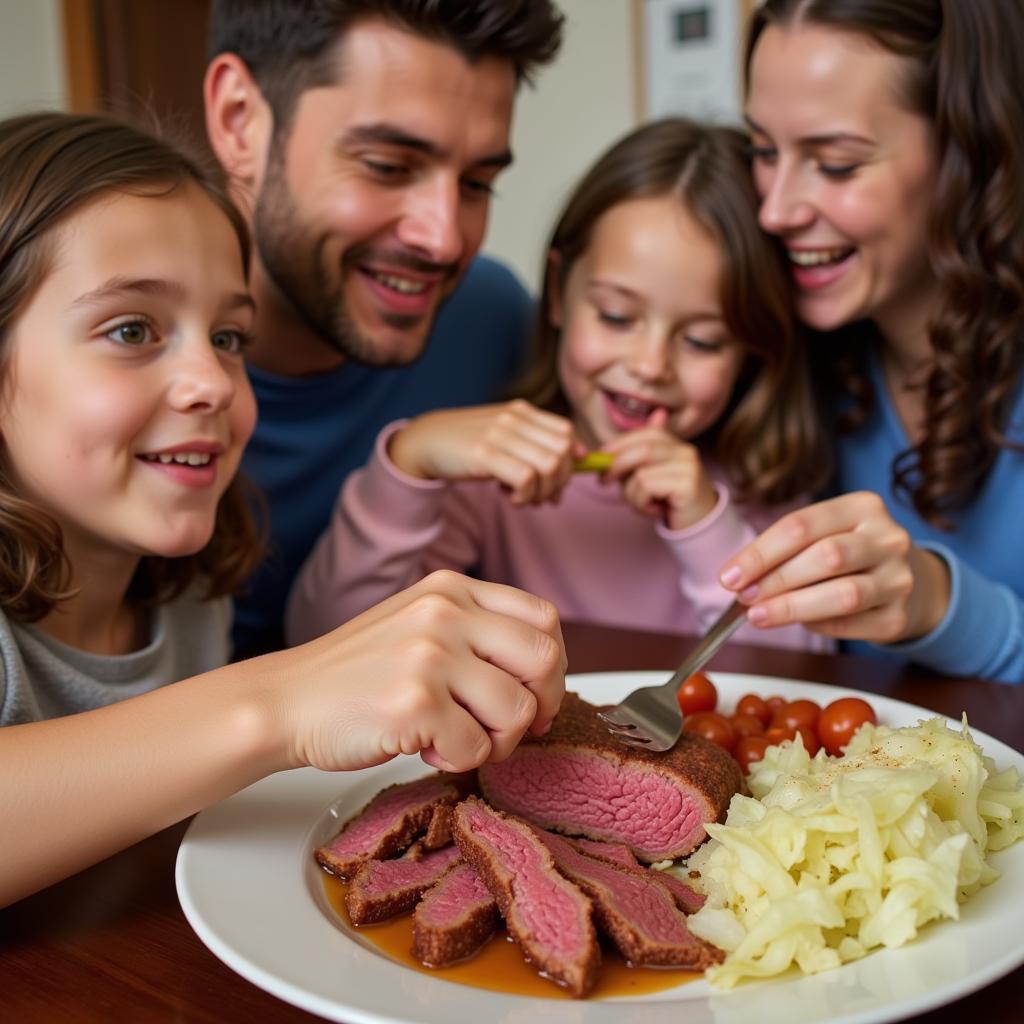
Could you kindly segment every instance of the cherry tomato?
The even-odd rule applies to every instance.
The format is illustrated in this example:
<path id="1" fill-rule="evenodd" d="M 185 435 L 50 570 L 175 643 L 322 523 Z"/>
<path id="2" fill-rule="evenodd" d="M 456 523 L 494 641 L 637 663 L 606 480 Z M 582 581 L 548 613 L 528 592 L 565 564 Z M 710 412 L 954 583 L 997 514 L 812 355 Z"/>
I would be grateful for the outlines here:
<path id="1" fill-rule="evenodd" d="M 736 707 L 736 715 L 752 715 L 760 720 L 763 726 L 767 727 L 770 723 L 773 712 L 766 700 L 756 694 L 748 693 L 741 697 Z"/>
<path id="2" fill-rule="evenodd" d="M 795 734 L 801 737 L 804 748 L 809 755 L 813 756 L 820 749 L 821 745 L 818 735 L 813 729 L 802 726 L 796 726 Z"/>
<path id="3" fill-rule="evenodd" d="M 709 678 L 702 672 L 698 672 L 686 680 L 679 689 L 677 697 L 679 704 L 684 716 L 697 713 L 714 711 L 717 704 L 717 689 Z"/>
<path id="4" fill-rule="evenodd" d="M 713 712 L 701 712 L 687 717 L 684 721 L 684 730 L 699 735 L 729 751 L 733 750 L 736 740 L 736 736 L 728 720 L 720 714 Z"/>
<path id="5" fill-rule="evenodd" d="M 828 705 L 822 712 L 817 725 L 817 730 L 820 741 L 830 755 L 838 756 L 860 726 L 866 722 L 877 724 L 875 712 L 867 702 L 859 698 L 839 698 Z"/>
<path id="6" fill-rule="evenodd" d="M 794 738 L 795 734 L 795 729 L 791 727 L 772 725 L 763 734 L 772 746 Z"/>
<path id="7" fill-rule="evenodd" d="M 729 717 L 729 721 L 737 738 L 754 735 L 761 735 L 764 731 L 765 727 L 760 718 L 748 713 L 738 713 Z"/>
<path id="8" fill-rule="evenodd" d="M 767 704 L 773 715 L 780 708 L 784 706 L 787 702 L 782 696 L 776 695 L 771 695 L 765 699 L 765 703 Z"/>
<path id="9" fill-rule="evenodd" d="M 804 699 L 799 699 L 782 706 L 773 716 L 771 725 L 795 728 L 802 726 L 814 731 L 821 713 L 821 707 L 815 702 Z"/>
<path id="10" fill-rule="evenodd" d="M 770 744 L 766 737 L 759 735 L 741 737 L 736 744 L 733 754 L 745 774 L 749 772 L 751 764 L 762 759 L 766 750 Z"/>

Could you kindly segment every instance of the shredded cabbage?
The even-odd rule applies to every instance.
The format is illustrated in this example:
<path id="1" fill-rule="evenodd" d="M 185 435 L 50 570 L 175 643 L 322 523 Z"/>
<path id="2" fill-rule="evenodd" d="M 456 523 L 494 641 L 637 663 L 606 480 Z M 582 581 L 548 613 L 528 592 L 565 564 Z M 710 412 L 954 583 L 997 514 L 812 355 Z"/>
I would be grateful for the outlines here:
<path id="1" fill-rule="evenodd" d="M 830 969 L 881 946 L 898 947 L 915 938 L 920 928 L 933 919 L 959 917 L 959 902 L 999 875 L 986 861 L 987 851 L 1003 849 L 1024 835 L 1024 790 L 1016 767 L 1000 772 L 972 739 L 965 718 L 958 733 L 938 717 L 907 728 L 863 725 L 840 757 L 809 756 L 798 740 L 769 748 L 763 760 L 752 765 L 748 783 L 752 796 L 734 796 L 725 823 L 706 826 L 711 839 L 688 859 L 683 868 L 687 880 L 708 897 L 704 906 L 689 918 L 690 931 L 727 952 L 724 963 L 706 972 L 713 986 L 731 989 L 740 979 L 773 976 L 795 965 L 806 974 Z"/>

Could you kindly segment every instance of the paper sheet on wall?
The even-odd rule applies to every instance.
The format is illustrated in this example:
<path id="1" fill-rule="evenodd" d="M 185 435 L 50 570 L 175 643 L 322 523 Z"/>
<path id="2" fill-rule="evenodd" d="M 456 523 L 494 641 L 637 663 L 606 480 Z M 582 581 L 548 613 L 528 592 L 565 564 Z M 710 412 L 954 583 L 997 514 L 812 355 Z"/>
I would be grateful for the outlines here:
<path id="1" fill-rule="evenodd" d="M 739 0 L 643 0 L 643 34 L 646 106 L 645 116 L 650 119 L 676 114 L 683 114 L 722 123 L 736 123 L 740 116 L 739 54 L 742 19 Z"/>

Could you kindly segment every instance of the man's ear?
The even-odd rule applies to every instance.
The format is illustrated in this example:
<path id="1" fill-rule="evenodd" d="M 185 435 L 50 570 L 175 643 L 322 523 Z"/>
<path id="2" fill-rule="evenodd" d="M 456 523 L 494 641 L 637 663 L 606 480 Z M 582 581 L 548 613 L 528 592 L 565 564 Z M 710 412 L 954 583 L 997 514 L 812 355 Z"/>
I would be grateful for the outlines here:
<path id="1" fill-rule="evenodd" d="M 563 308 L 562 269 L 562 254 L 554 248 L 548 251 L 547 264 L 545 272 L 546 278 L 547 308 L 545 312 L 549 323 L 552 327 L 561 330 L 563 326 Z"/>
<path id="2" fill-rule="evenodd" d="M 233 53 L 222 53 L 213 58 L 207 69 L 204 81 L 204 100 L 207 134 L 214 153 L 227 174 L 233 191 L 250 197 L 257 191 L 262 180 L 269 144 L 273 131 L 273 113 L 244 61 Z"/>

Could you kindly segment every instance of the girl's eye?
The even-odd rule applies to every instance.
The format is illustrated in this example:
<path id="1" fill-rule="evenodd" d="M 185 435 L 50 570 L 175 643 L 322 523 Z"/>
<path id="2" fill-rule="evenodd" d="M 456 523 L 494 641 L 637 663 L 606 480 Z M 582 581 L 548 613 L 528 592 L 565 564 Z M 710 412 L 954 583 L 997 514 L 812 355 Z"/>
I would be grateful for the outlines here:
<path id="1" fill-rule="evenodd" d="M 224 329 L 213 333 L 210 338 L 214 348 L 232 354 L 242 353 L 251 341 L 251 337 L 241 330 L 233 329 Z"/>
<path id="2" fill-rule="evenodd" d="M 838 180 L 842 180 L 850 177 L 858 170 L 859 165 L 855 163 L 847 164 L 835 164 L 819 163 L 818 167 L 821 173 L 827 177 Z"/>
<path id="3" fill-rule="evenodd" d="M 151 326 L 142 320 L 122 323 L 117 325 L 106 332 L 106 337 L 129 346 L 140 346 L 156 339 Z"/>
<path id="4" fill-rule="evenodd" d="M 724 342 L 720 340 L 713 341 L 692 336 L 684 335 L 683 340 L 687 346 L 701 353 L 719 353 L 724 347 Z"/>
<path id="5" fill-rule="evenodd" d="M 625 329 L 632 325 L 634 318 L 630 316 L 619 315 L 599 310 L 598 317 L 601 322 L 615 329 Z"/>
<path id="6" fill-rule="evenodd" d="M 752 145 L 749 150 L 751 160 L 756 163 L 767 164 L 773 163 L 777 155 L 776 151 L 773 147 Z"/>

